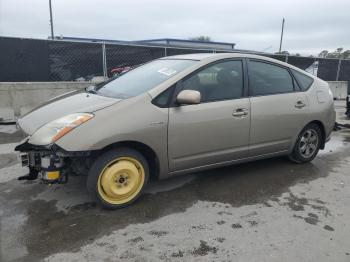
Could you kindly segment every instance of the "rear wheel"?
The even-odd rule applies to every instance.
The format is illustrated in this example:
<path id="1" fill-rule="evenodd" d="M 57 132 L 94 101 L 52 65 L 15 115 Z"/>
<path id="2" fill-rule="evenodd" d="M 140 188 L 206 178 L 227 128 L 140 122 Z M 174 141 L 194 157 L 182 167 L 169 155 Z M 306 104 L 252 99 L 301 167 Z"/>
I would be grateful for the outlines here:
<path id="1" fill-rule="evenodd" d="M 121 148 L 108 151 L 98 158 L 90 169 L 87 181 L 87 187 L 89 192 L 93 199 L 105 208 L 112 209 L 120 208 L 131 204 L 140 196 L 148 180 L 149 174 L 149 167 L 145 158 L 138 151 L 127 148 Z"/>
<path id="2" fill-rule="evenodd" d="M 312 161 L 316 156 L 319 150 L 321 145 L 321 141 L 322 137 L 320 128 L 315 124 L 308 124 L 301 132 L 299 135 L 295 145 L 293 151 L 289 156 L 289 159 L 294 162 L 299 163 L 304 163 Z"/>

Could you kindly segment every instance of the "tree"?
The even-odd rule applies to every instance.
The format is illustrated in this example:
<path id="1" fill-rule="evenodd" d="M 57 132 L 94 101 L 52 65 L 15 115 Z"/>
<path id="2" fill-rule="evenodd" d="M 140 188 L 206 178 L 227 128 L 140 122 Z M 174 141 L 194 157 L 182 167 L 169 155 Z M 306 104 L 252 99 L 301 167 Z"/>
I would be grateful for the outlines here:
<path id="1" fill-rule="evenodd" d="M 350 59 L 350 50 L 347 50 L 342 53 L 342 57 L 345 59 Z"/>
<path id="2" fill-rule="evenodd" d="M 318 57 L 322 58 L 326 58 L 329 52 L 326 50 L 324 50 L 320 52 L 318 56 Z"/>
<path id="3" fill-rule="evenodd" d="M 190 38 L 190 40 L 205 42 L 209 42 L 213 41 L 211 39 L 211 37 L 202 35 L 201 36 L 193 37 Z"/>
<path id="4" fill-rule="evenodd" d="M 336 50 L 336 54 L 337 52 L 340 56 L 343 50 L 343 48 L 337 48 Z"/>
<path id="5" fill-rule="evenodd" d="M 323 50 L 321 53 L 320 51 L 319 57 L 324 58 L 336 58 L 349 59 L 350 57 L 350 50 L 348 50 L 342 51 L 345 49 L 340 47 L 341 48 L 337 48 L 335 51 L 331 52 L 327 51 L 329 50 Z"/>

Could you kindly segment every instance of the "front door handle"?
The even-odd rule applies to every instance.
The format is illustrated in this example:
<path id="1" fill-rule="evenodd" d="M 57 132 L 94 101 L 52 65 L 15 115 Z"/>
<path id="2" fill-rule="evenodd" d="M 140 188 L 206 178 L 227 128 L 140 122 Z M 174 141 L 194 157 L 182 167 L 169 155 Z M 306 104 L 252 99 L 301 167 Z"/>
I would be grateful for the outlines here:
<path id="1" fill-rule="evenodd" d="M 242 117 L 248 115 L 248 109 L 244 108 L 241 108 L 234 110 L 232 114 L 234 117 Z"/>
<path id="2" fill-rule="evenodd" d="M 302 108 L 306 106 L 306 104 L 302 101 L 300 100 L 296 102 L 295 107 L 298 108 Z"/>

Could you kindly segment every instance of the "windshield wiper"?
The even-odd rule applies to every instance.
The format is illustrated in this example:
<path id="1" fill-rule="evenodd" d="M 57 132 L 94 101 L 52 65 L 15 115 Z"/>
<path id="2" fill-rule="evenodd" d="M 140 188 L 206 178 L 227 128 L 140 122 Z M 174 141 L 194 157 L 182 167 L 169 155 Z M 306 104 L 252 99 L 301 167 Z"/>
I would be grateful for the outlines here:
<path id="1" fill-rule="evenodd" d="M 90 86 L 86 87 L 85 90 L 86 92 L 94 94 L 97 94 L 97 92 L 95 88 L 97 87 L 93 85 Z"/>

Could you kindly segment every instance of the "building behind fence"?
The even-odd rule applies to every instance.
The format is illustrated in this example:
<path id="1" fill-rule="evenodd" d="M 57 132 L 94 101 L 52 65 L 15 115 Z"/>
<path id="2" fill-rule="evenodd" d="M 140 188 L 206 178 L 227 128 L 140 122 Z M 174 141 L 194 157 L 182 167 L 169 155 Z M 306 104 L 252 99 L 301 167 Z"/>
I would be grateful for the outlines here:
<path id="1" fill-rule="evenodd" d="M 4 37 L 0 37 L 0 82 L 56 81 L 68 81 L 89 80 L 97 76 L 109 77 L 112 69 L 119 67 L 135 66 L 157 58 L 179 54 L 200 53 L 214 53 L 229 52 L 228 50 L 212 49 L 199 48 L 201 49 L 167 46 L 151 46 L 147 44 L 116 43 L 104 42 L 98 43 L 83 41 L 49 40 L 28 39 Z M 260 55 L 271 57 L 286 62 L 316 75 L 322 79 L 328 81 L 346 81 L 350 82 L 350 60 L 280 55 L 265 53 L 257 53 Z M 238 50 L 234 50 L 230 52 L 238 52 Z"/>

